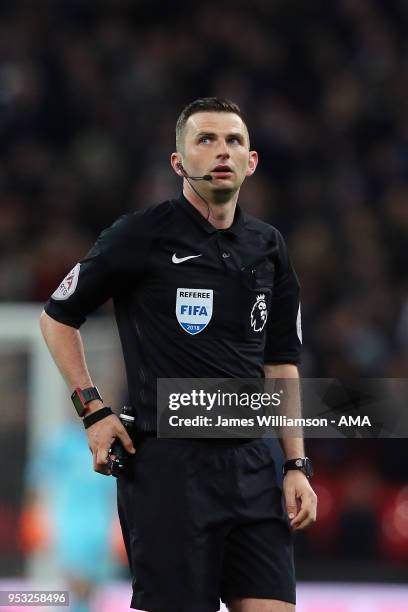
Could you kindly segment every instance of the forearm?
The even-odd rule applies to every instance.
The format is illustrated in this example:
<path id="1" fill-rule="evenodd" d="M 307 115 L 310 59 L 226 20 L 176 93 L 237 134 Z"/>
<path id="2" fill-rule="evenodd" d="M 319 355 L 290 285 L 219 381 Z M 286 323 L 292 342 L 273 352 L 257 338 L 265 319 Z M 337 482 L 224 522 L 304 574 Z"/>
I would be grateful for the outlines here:
<path id="1" fill-rule="evenodd" d="M 269 365 L 264 366 L 265 379 L 280 379 L 283 383 L 287 380 L 294 379 L 284 385 L 287 396 L 284 403 L 285 409 L 284 414 L 288 417 L 293 418 L 297 418 L 301 417 L 301 403 L 298 368 L 292 364 L 285 364 Z M 280 443 L 284 452 L 286 459 L 290 459 L 305 456 L 305 451 L 303 438 L 302 434 L 298 437 L 283 435 L 280 438 Z"/>
<path id="2" fill-rule="evenodd" d="M 86 363 L 83 344 L 79 331 L 74 328 L 58 322 L 52 318 L 43 311 L 40 320 L 40 327 L 45 341 L 53 359 L 70 390 L 77 388 L 75 387 L 85 388 L 94 386 L 89 373 Z M 89 409 L 93 410 L 103 405 L 99 400 L 95 400 L 89 403 Z"/>
<path id="3" fill-rule="evenodd" d="M 60 372 L 71 390 L 77 387 L 85 388 L 94 386 L 86 364 L 83 345 L 79 331 L 69 326 L 59 323 L 43 312 L 40 319 L 41 330 L 49 350 Z M 135 450 L 129 435 L 116 415 L 110 414 L 87 428 L 88 444 L 93 456 L 94 470 L 105 475 L 111 474 L 109 463 L 109 453 L 115 438 L 119 439 L 127 451 L 133 454 Z M 100 400 L 93 400 L 86 405 L 90 412 L 96 411 L 104 405 Z"/>

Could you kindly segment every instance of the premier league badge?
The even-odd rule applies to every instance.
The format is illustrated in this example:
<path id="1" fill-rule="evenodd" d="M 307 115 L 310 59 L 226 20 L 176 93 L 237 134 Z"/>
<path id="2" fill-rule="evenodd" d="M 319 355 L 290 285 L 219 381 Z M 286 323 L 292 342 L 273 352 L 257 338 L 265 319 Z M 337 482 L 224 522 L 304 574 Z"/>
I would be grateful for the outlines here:
<path id="1" fill-rule="evenodd" d="M 267 307 L 264 294 L 258 294 L 256 300 L 251 311 L 251 325 L 252 329 L 256 332 L 262 331 L 266 323 L 268 315 Z"/>
<path id="2" fill-rule="evenodd" d="M 199 289 L 177 288 L 176 311 L 177 319 L 181 327 L 189 334 L 194 335 L 199 333 L 204 330 L 212 318 L 213 306 L 213 290 L 207 289 Z"/>

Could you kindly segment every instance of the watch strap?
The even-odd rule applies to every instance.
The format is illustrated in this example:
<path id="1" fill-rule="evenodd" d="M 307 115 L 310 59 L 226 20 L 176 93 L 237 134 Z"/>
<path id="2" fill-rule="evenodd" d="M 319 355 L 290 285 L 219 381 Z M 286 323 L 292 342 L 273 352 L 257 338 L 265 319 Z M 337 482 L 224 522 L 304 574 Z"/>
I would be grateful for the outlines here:
<path id="1" fill-rule="evenodd" d="M 301 458 L 296 458 L 288 460 L 284 463 L 283 468 L 283 476 L 290 470 L 299 470 L 303 472 L 309 480 L 313 475 L 313 470 L 312 463 L 308 457 L 299 457 Z"/>
<path id="2" fill-rule="evenodd" d="M 91 401 L 95 400 L 99 400 L 103 401 L 97 388 L 98 387 L 88 387 L 90 388 L 82 389 L 81 391 L 84 403 L 87 404 Z"/>
<path id="3" fill-rule="evenodd" d="M 106 406 L 95 411 L 91 413 L 83 418 L 83 422 L 85 429 L 87 429 L 94 424 L 112 414 L 114 414 L 111 408 Z"/>

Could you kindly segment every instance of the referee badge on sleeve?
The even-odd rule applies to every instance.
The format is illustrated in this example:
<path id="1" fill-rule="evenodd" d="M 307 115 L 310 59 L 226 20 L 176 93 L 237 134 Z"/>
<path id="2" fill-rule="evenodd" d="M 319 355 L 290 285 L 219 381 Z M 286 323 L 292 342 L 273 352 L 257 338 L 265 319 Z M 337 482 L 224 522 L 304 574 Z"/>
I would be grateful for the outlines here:
<path id="1" fill-rule="evenodd" d="M 79 276 L 80 268 L 81 263 L 78 263 L 68 274 L 63 280 L 58 287 L 54 292 L 51 297 L 55 300 L 66 300 L 74 293 L 77 286 Z"/>
<path id="2" fill-rule="evenodd" d="M 176 316 L 179 323 L 183 330 L 192 335 L 198 334 L 206 328 L 212 317 L 213 307 L 213 289 L 200 289 L 178 288 L 176 302 Z"/>

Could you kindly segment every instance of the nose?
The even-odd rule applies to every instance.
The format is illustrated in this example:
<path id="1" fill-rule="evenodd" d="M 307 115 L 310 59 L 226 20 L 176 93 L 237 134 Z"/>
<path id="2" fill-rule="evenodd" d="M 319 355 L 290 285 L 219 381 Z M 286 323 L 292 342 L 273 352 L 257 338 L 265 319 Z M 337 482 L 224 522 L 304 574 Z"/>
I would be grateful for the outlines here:
<path id="1" fill-rule="evenodd" d="M 224 160 L 229 158 L 230 156 L 228 145 L 226 141 L 225 140 L 221 140 L 219 145 L 219 149 L 217 155 L 217 159 L 222 159 Z"/>

